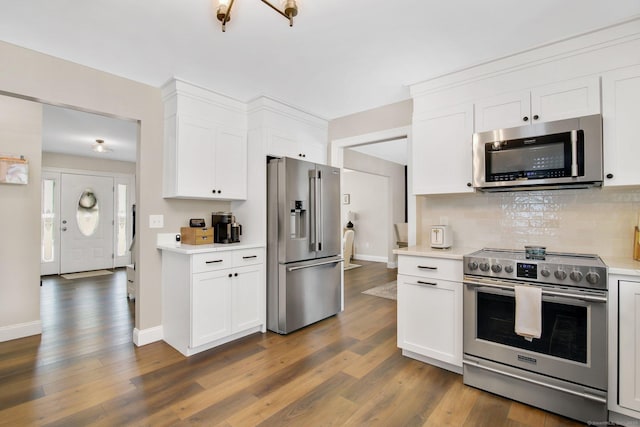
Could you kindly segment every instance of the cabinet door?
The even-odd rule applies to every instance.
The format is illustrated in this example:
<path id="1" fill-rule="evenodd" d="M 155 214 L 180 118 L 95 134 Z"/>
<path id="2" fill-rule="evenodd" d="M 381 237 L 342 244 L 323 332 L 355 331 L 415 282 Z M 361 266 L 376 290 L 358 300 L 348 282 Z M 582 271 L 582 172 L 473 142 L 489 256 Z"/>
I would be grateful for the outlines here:
<path id="1" fill-rule="evenodd" d="M 264 311 L 266 303 L 265 297 L 264 264 L 258 264 L 239 268 L 234 268 L 234 275 L 231 286 L 232 302 L 232 331 L 233 333 L 245 330 L 265 323 L 265 315 Z"/>
<path id="2" fill-rule="evenodd" d="M 247 142 L 244 134 L 240 131 L 222 128 L 217 130 L 214 170 L 215 175 L 214 182 L 214 187 L 216 191 L 216 197 L 224 199 L 243 200 L 247 198 Z"/>
<path id="3" fill-rule="evenodd" d="M 227 336 L 231 333 L 230 288 L 231 280 L 229 276 L 231 269 L 203 273 L 193 274 L 191 305 L 191 347 L 194 348 Z"/>
<path id="4" fill-rule="evenodd" d="M 434 194 L 471 192 L 472 168 L 473 104 L 466 104 L 461 106 L 414 118 L 412 128 L 413 132 L 412 155 L 410 160 L 413 179 L 413 194 Z"/>
<path id="5" fill-rule="evenodd" d="M 178 196 L 199 198 L 212 196 L 212 185 L 214 180 L 212 163 L 214 159 L 215 129 L 209 124 L 197 119 L 185 116 L 178 116 L 177 142 L 176 157 L 176 192 Z"/>
<path id="6" fill-rule="evenodd" d="M 640 168 L 637 163 L 640 158 L 640 145 L 639 141 L 640 129 L 640 65 L 616 70 L 602 75 L 602 98 L 604 161 L 605 185 L 612 186 L 640 185 Z"/>
<path id="7" fill-rule="evenodd" d="M 530 123 L 530 91 L 517 92 L 505 94 L 481 100 L 475 103 L 475 132 L 479 132 L 521 126 Z"/>
<path id="8" fill-rule="evenodd" d="M 296 158 L 316 163 L 326 164 L 327 155 L 327 146 L 322 144 L 306 141 L 298 141 L 289 136 L 270 129 L 268 137 L 268 154 L 279 157 L 287 157 Z"/>
<path id="9" fill-rule="evenodd" d="M 587 115 L 596 114 L 600 113 L 600 89 L 598 76 L 575 79 L 532 89 L 531 94 L 531 113 L 530 122 L 534 123 L 565 119 Z"/>
<path id="10" fill-rule="evenodd" d="M 406 350 L 460 367 L 462 366 L 462 283 L 422 278 L 412 276 L 398 275 L 398 346 Z"/>
<path id="11" fill-rule="evenodd" d="M 635 411 L 640 411 L 640 282 L 619 281 L 619 380 L 619 405 Z"/>

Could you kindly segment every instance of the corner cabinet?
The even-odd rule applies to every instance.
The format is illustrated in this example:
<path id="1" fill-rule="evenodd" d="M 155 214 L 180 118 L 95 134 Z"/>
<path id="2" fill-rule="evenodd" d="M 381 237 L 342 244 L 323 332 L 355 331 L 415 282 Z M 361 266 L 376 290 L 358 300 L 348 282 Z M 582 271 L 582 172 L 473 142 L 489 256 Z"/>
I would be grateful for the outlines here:
<path id="1" fill-rule="evenodd" d="M 412 165 L 413 193 L 417 195 L 424 194 L 436 194 L 472 192 L 472 146 L 473 124 L 473 104 L 465 104 L 455 107 L 430 113 L 414 114 L 412 129 L 412 154 L 411 159 Z"/>
<path id="2" fill-rule="evenodd" d="M 403 351 L 403 355 L 450 370 L 457 373 L 462 373 L 462 321 L 462 300 L 462 261 L 458 260 L 406 255 L 398 255 L 398 315 L 398 345 Z"/>
<path id="3" fill-rule="evenodd" d="M 179 80 L 173 80 L 162 87 L 165 110 L 164 122 L 163 183 L 163 198 L 176 198 L 228 200 L 245 200 L 247 196 L 247 140 L 246 109 L 245 105 L 207 90 Z"/>
<path id="4" fill-rule="evenodd" d="M 610 420 L 626 425 L 635 425 L 640 423 L 640 276 L 609 274 L 609 373 L 608 408 L 610 412 Z"/>
<path id="5" fill-rule="evenodd" d="M 505 94 L 477 101 L 475 105 L 475 131 L 479 132 L 558 120 L 587 115 L 600 113 L 600 88 L 598 76 L 590 76 L 542 86 L 523 91 Z"/>
<path id="6" fill-rule="evenodd" d="M 197 249 L 198 253 L 180 252 L 163 248 L 162 271 L 163 313 L 163 326 L 164 340 L 183 354 L 187 356 L 206 350 L 252 333 L 266 331 L 266 308 L 264 247 L 236 249 L 218 249 L 208 252 Z"/>
<path id="7" fill-rule="evenodd" d="M 637 161 L 640 157 L 640 145 L 638 141 L 640 133 L 640 70 L 640 66 L 632 66 L 605 73 L 602 77 L 602 100 L 604 153 L 604 186 L 617 186 L 640 185 L 640 168 Z"/>

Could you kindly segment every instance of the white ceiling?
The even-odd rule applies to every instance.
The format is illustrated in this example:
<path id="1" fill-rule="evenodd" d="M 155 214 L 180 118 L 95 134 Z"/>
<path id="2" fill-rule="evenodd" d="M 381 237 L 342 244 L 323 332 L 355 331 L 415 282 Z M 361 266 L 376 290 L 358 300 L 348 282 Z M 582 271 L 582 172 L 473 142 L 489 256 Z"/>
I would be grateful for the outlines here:
<path id="1" fill-rule="evenodd" d="M 409 98 L 408 85 L 525 49 L 615 23 L 640 13 L 640 0 L 309 0 L 299 0 L 299 15 L 290 29 L 287 21 L 258 0 L 236 0 L 231 21 L 223 34 L 214 15 L 216 0 L 0 0 L 0 40 L 12 43 L 158 87 L 174 76 L 243 101 L 248 101 L 262 95 L 269 96 L 327 119 L 331 119 Z"/>
<path id="2" fill-rule="evenodd" d="M 138 130 L 138 123 L 75 110 L 48 105 L 43 106 L 43 121 L 42 152 L 48 152 L 61 153 L 79 156 L 134 162 L 136 161 L 136 154 Z M 103 139 L 105 147 L 113 151 L 105 153 L 97 153 L 91 150 L 97 139 Z"/>

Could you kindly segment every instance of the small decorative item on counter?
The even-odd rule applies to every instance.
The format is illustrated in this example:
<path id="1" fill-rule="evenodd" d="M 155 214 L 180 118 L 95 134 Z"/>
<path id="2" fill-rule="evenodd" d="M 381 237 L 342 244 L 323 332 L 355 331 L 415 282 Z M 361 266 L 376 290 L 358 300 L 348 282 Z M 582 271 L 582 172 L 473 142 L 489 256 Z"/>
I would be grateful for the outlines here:
<path id="1" fill-rule="evenodd" d="M 525 246 L 525 255 L 526 259 L 543 260 L 545 260 L 546 254 L 546 247 L 542 246 L 528 245 L 530 246 Z"/>
<path id="2" fill-rule="evenodd" d="M 214 232 L 213 228 L 203 228 L 185 227 L 181 227 L 180 231 L 181 233 L 181 240 L 183 244 L 195 245 L 210 244 L 214 243 Z"/>
<path id="3" fill-rule="evenodd" d="M 0 183 L 19 184 L 28 184 L 28 161 L 22 156 L 18 157 L 9 155 L 4 155 L 0 154 Z"/>

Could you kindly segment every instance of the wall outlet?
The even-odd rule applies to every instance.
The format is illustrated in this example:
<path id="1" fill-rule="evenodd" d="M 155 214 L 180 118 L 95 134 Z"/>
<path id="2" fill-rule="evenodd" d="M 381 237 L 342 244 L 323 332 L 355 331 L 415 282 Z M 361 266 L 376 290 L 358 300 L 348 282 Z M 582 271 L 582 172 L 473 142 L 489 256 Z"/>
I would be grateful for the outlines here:
<path id="1" fill-rule="evenodd" d="M 149 215 L 149 227 L 152 228 L 163 228 L 164 226 L 164 219 L 163 215 Z"/>

